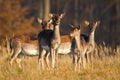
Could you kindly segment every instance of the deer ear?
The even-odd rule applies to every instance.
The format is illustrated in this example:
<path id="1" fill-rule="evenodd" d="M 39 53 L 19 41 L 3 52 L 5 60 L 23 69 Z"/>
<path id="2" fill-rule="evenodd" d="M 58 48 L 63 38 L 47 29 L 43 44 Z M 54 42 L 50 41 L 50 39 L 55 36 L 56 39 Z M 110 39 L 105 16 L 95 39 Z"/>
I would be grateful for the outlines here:
<path id="1" fill-rule="evenodd" d="M 95 24 L 96 28 L 100 23 L 100 21 L 96 21 Z"/>
<path id="2" fill-rule="evenodd" d="M 51 22 L 52 24 L 52 20 L 48 20 L 49 25 Z"/>
<path id="3" fill-rule="evenodd" d="M 42 23 L 42 19 L 38 18 L 37 18 L 39 23 Z"/>
<path id="4" fill-rule="evenodd" d="M 73 28 L 75 27 L 71 24 L 69 24 L 71 28 Z"/>
<path id="5" fill-rule="evenodd" d="M 49 13 L 49 17 L 52 18 L 53 16 L 53 14 L 51 13 Z"/>
<path id="6" fill-rule="evenodd" d="M 84 23 L 86 23 L 84 24 L 88 26 L 90 24 L 86 19 Z"/>
<path id="7" fill-rule="evenodd" d="M 62 13 L 61 15 L 60 13 L 60 18 L 62 18 L 65 14 L 66 13 Z"/>
<path id="8" fill-rule="evenodd" d="M 98 26 L 100 23 L 100 21 L 95 22 L 97 23 Z"/>

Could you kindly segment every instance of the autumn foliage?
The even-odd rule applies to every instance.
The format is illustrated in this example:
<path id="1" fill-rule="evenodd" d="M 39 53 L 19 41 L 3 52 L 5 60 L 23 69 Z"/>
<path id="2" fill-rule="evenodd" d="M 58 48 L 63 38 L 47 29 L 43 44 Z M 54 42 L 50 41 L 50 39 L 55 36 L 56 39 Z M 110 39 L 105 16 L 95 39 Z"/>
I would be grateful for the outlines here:
<path id="1" fill-rule="evenodd" d="M 33 28 L 32 25 L 32 24 L 34 20 L 34 18 L 32 17 L 27 18 L 27 16 L 29 12 L 29 6 L 27 6 L 25 5 L 25 1 L 23 0 L 1 0 L 0 3 L 0 35 L 8 35 L 17 34 L 22 33 L 20 34 L 25 33 L 34 32 L 35 30 L 34 26 Z"/>

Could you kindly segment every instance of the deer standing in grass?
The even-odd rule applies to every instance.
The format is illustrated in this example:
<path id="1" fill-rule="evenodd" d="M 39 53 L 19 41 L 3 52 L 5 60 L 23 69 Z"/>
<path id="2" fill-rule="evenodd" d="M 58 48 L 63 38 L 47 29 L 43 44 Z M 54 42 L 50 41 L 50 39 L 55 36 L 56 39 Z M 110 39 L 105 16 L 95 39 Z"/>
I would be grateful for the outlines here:
<path id="1" fill-rule="evenodd" d="M 11 66 L 13 62 L 16 58 L 16 60 L 17 62 L 20 68 L 21 68 L 21 61 L 24 55 L 31 56 L 35 56 L 39 54 L 38 44 L 38 40 L 36 39 L 31 39 L 33 38 L 29 35 L 24 34 L 20 35 L 17 35 L 11 38 L 10 43 L 11 48 L 12 50 L 12 54 L 10 62 Z M 50 19 L 49 21 L 40 20 L 42 21 L 40 22 L 42 26 L 43 29 L 47 29 L 45 28 L 43 27 L 49 27 L 51 23 Z"/>
<path id="2" fill-rule="evenodd" d="M 42 65 L 42 69 L 44 69 L 44 57 L 46 61 L 46 63 L 48 68 L 50 68 L 49 63 L 48 56 L 50 51 L 52 62 L 52 68 L 56 67 L 55 66 L 55 56 L 61 43 L 60 34 L 60 29 L 59 31 L 60 27 L 60 22 L 64 14 L 56 15 L 57 14 L 52 14 L 50 15 L 52 19 L 53 29 L 54 30 L 44 30 L 38 34 L 39 49 L 40 53 L 39 54 L 38 60 L 40 64 L 40 61 Z"/>
<path id="3" fill-rule="evenodd" d="M 11 48 L 12 50 L 12 54 L 10 63 L 12 66 L 12 64 L 15 59 L 12 59 L 16 57 L 14 56 L 18 54 L 17 58 L 16 59 L 17 62 L 20 68 L 21 68 L 21 61 L 25 55 L 30 56 L 38 56 L 39 53 L 38 48 L 38 40 L 34 39 L 34 40 L 31 38 L 33 37 L 27 34 L 24 34 L 20 35 L 15 35 L 15 36 L 11 38 L 10 43 Z M 61 36 L 61 42 L 62 42 L 58 50 L 58 53 L 61 54 L 66 54 L 70 53 L 71 43 L 71 37 L 70 39 L 69 35 L 63 35 L 65 36 Z M 46 21 L 38 18 L 39 23 L 41 24 L 42 30 L 53 30 L 53 26 L 50 22 L 50 20 Z M 49 54 L 48 52 L 47 54 Z"/>
<path id="4" fill-rule="evenodd" d="M 86 26 L 89 28 L 89 34 L 87 39 L 89 40 L 85 40 L 87 44 L 87 48 L 86 55 L 88 63 L 90 63 L 90 56 L 93 56 L 92 52 L 93 53 L 94 52 L 96 44 L 94 39 L 96 27 L 100 24 L 100 21 L 93 22 L 91 23 L 87 21 L 85 21 Z M 80 36 L 83 37 L 85 36 Z"/>
<path id="5" fill-rule="evenodd" d="M 87 49 L 87 46 L 85 40 L 82 38 L 80 38 L 81 30 L 80 31 L 80 26 L 76 26 L 78 27 L 74 27 L 71 29 L 70 36 L 73 37 L 73 41 L 71 50 L 73 51 L 71 51 L 73 54 L 73 60 L 75 65 L 74 68 L 75 72 L 76 71 L 78 66 L 79 70 L 81 65 L 85 68 L 86 62 L 85 58 L 85 54 Z"/>

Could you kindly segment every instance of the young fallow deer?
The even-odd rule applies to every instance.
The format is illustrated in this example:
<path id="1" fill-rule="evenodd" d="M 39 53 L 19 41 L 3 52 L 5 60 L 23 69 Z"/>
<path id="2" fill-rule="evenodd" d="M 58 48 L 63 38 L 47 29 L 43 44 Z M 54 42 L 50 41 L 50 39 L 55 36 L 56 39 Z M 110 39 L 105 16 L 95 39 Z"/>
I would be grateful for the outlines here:
<path id="1" fill-rule="evenodd" d="M 12 50 L 12 54 L 10 62 L 11 66 L 13 62 L 15 59 L 16 59 L 19 66 L 21 69 L 21 61 L 24 55 L 31 56 L 35 56 L 39 54 L 38 44 L 38 40 L 36 39 L 32 39 L 32 37 L 31 36 L 26 34 L 21 34 L 23 35 L 17 35 L 11 38 L 10 41 L 10 45 Z M 51 21 L 50 20 L 48 21 L 41 20 L 41 23 L 43 27 L 49 27 L 49 24 L 51 24 Z"/>
<path id="2" fill-rule="evenodd" d="M 50 15 L 52 19 L 53 29 L 54 30 L 44 30 L 38 34 L 39 49 L 40 53 L 39 54 L 38 60 L 40 64 L 40 60 L 41 61 L 42 67 L 43 70 L 44 68 L 44 56 L 46 60 L 47 67 L 50 68 L 49 63 L 48 56 L 50 51 L 52 62 L 52 68 L 56 67 L 55 66 L 55 56 L 61 43 L 60 34 L 60 29 L 59 31 L 60 27 L 60 22 L 64 14 L 56 15 L 58 14 L 52 14 Z"/>
<path id="3" fill-rule="evenodd" d="M 94 52 L 96 44 L 94 39 L 96 27 L 100 24 L 100 21 L 93 22 L 91 23 L 87 21 L 85 21 L 86 26 L 89 28 L 89 34 L 87 39 L 89 40 L 85 40 L 87 44 L 87 51 L 86 52 L 87 62 L 90 63 L 90 56 L 93 56 L 92 52 L 93 53 Z M 82 37 L 84 37 L 83 35 Z"/>
<path id="4" fill-rule="evenodd" d="M 83 67 L 84 69 L 86 64 L 85 57 L 85 53 L 87 49 L 87 46 L 85 40 L 82 38 L 80 38 L 81 30 L 80 31 L 80 26 L 75 27 L 73 26 L 72 30 L 71 28 L 70 36 L 73 37 L 72 45 L 71 50 L 73 51 L 71 51 L 73 55 L 73 60 L 75 65 L 74 68 L 75 72 L 77 70 L 77 66 L 80 70 L 80 65 L 84 66 Z"/>

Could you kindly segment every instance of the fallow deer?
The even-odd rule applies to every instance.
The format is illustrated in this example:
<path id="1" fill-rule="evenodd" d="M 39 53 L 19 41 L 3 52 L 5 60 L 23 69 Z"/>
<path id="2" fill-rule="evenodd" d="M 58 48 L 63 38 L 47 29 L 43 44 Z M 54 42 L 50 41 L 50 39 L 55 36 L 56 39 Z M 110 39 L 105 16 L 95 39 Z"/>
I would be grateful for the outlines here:
<path id="1" fill-rule="evenodd" d="M 21 35 L 17 35 L 11 38 L 10 41 L 10 45 L 12 50 L 12 54 L 10 62 L 11 66 L 13 62 L 16 58 L 18 64 L 19 64 L 20 69 L 21 67 L 21 61 L 24 55 L 31 56 L 35 56 L 39 54 L 38 44 L 38 40 L 36 39 L 31 39 L 33 38 L 29 35 L 23 34 Z M 41 22 L 42 26 L 46 27 L 50 26 L 48 25 L 52 23 L 51 22 L 50 20 L 48 21 L 41 20 Z"/>
<path id="2" fill-rule="evenodd" d="M 96 45 L 95 40 L 94 41 L 95 31 L 97 26 L 99 25 L 100 21 L 92 22 L 92 23 L 90 23 L 91 22 L 85 21 L 85 23 L 89 29 L 89 34 L 87 40 L 85 40 L 87 44 L 87 51 L 86 51 L 87 61 L 88 61 L 88 63 L 90 63 L 90 56 L 92 56 L 92 53 L 93 53 Z M 83 38 L 84 36 L 82 36 Z M 89 55 L 91 55 L 89 56 Z M 85 38 L 84 38 L 85 39 Z"/>
<path id="3" fill-rule="evenodd" d="M 68 35 L 64 35 L 60 36 L 61 38 L 61 43 L 58 49 L 58 54 L 67 54 L 71 52 L 71 44 L 72 38 Z"/>
<path id="4" fill-rule="evenodd" d="M 11 38 L 10 43 L 12 51 L 12 57 L 14 57 L 14 56 L 18 51 L 19 50 L 22 48 L 24 48 L 22 49 L 26 51 L 22 51 L 25 52 L 27 51 L 25 50 L 29 50 L 29 52 L 25 53 L 21 53 L 23 52 L 21 51 L 19 52 L 17 58 L 16 57 L 17 62 L 19 65 L 20 68 L 21 66 L 21 61 L 24 55 L 25 56 L 27 53 L 27 56 L 34 56 L 32 55 L 37 56 L 38 56 L 39 52 L 38 54 L 38 47 L 37 43 L 38 45 L 38 40 L 36 40 L 36 36 L 34 40 L 31 38 L 33 37 L 27 34 L 23 34 L 21 35 L 15 35 L 15 36 Z M 71 52 L 70 48 L 71 50 L 71 39 L 69 35 L 63 35 L 65 36 L 61 36 L 61 44 L 58 50 L 58 54 L 67 54 Z M 50 24 L 50 21 L 46 21 L 38 18 L 39 23 L 41 24 L 42 30 L 48 30 L 46 29 L 50 30 L 53 30 L 53 26 L 54 25 Z M 24 43 L 24 46 L 20 48 L 19 45 L 19 43 Z M 33 49 L 33 45 L 36 49 L 33 51 L 32 49 L 30 52 L 31 47 L 30 49 L 31 46 Z M 12 62 L 14 61 L 9 62 L 11 63 L 12 66 Z M 17 41 L 20 40 L 19 42 Z M 50 53 L 45 53 L 48 54 Z M 15 49 L 14 47 L 15 45 Z"/>
<path id="5" fill-rule="evenodd" d="M 85 59 L 85 53 L 87 49 L 87 46 L 85 40 L 82 38 L 80 38 L 81 30 L 80 31 L 80 26 L 76 26 L 78 27 L 74 27 L 71 29 L 70 36 L 74 38 L 73 39 L 71 50 L 73 51 L 71 51 L 73 54 L 73 58 L 75 66 L 74 67 L 75 72 L 78 66 L 79 69 L 81 64 L 85 69 L 86 62 Z"/>
<path id="6" fill-rule="evenodd" d="M 46 62 L 48 69 L 50 67 L 49 64 L 48 55 L 50 54 L 48 54 L 50 51 L 52 62 L 52 68 L 56 67 L 55 66 L 55 56 L 61 43 L 60 34 L 60 29 L 59 31 L 60 27 L 60 22 L 64 14 L 56 15 L 58 14 L 52 14 L 50 15 L 52 19 L 53 29 L 54 30 L 44 30 L 38 34 L 39 49 L 40 53 L 39 54 L 38 60 L 40 64 L 40 60 L 41 61 L 42 67 L 43 70 L 44 68 L 44 57 L 46 58 Z"/>

